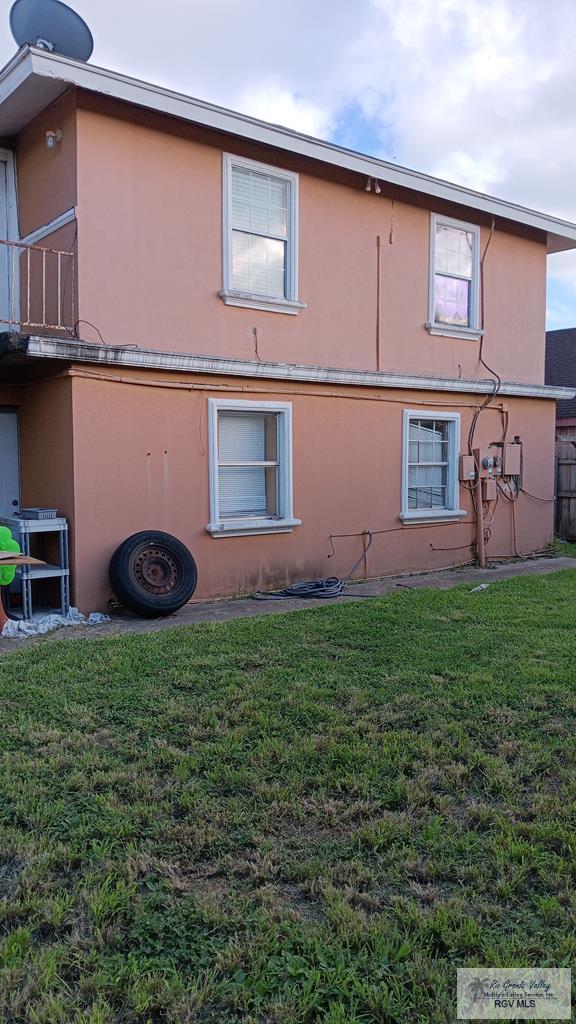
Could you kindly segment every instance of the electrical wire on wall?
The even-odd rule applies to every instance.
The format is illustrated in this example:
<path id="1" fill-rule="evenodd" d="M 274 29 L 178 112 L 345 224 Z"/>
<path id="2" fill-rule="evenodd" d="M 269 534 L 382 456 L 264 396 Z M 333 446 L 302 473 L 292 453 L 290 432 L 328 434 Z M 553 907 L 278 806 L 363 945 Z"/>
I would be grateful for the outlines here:
<path id="1" fill-rule="evenodd" d="M 332 554 L 327 557 L 333 557 L 335 552 L 332 540 L 341 537 L 362 537 L 364 541 L 363 552 L 345 578 L 331 577 L 321 580 L 294 584 L 278 591 L 268 592 L 257 592 L 252 594 L 252 598 L 260 601 L 271 600 L 275 601 L 290 599 L 319 599 L 336 598 L 342 596 L 347 585 L 353 582 L 354 574 L 362 562 L 366 560 L 367 553 L 372 545 L 374 536 L 384 534 L 402 531 L 405 527 L 400 527 L 387 530 L 375 531 L 366 530 L 355 534 L 331 535 Z M 433 569 L 427 571 L 432 572 L 445 571 L 470 565 L 474 563 L 476 559 L 469 559 L 458 563 Z M 433 550 L 464 550 L 472 545 L 465 545 L 460 548 L 438 548 Z M 395 578 L 397 574 L 391 576 L 381 576 L 380 579 Z M 427 575 L 425 570 L 417 575 Z M 423 525 L 420 529 L 426 529 Z"/>
<path id="2" fill-rule="evenodd" d="M 252 599 L 259 600 L 310 599 L 312 598 L 327 599 L 338 597 L 344 592 L 346 584 L 350 582 L 362 562 L 366 563 L 366 556 L 373 542 L 373 534 L 369 530 L 357 535 L 368 539 L 368 544 L 364 538 L 363 553 L 343 580 L 337 576 L 319 580 L 293 584 L 281 590 L 269 592 L 256 592 L 252 595 Z"/>
<path id="3" fill-rule="evenodd" d="M 502 387 L 502 377 L 487 361 L 484 354 L 484 349 L 486 330 L 485 307 L 485 267 L 486 259 L 495 231 L 495 221 L 493 217 L 491 224 L 489 235 L 480 260 L 479 286 L 480 296 L 480 319 L 481 333 L 478 357 L 479 363 L 486 369 L 493 379 L 493 389 L 473 415 L 468 436 L 468 453 L 474 457 L 476 476 L 476 483 L 467 484 L 471 497 L 476 523 L 481 519 L 482 525 L 482 537 L 485 549 L 491 538 L 500 496 L 502 495 L 511 507 L 513 549 L 516 557 L 525 557 L 518 551 L 517 536 L 516 506 L 521 492 L 534 500 L 548 503 L 555 501 L 554 497 L 548 498 L 532 494 L 522 486 L 523 472 L 523 454 L 521 450 L 521 464 L 519 476 L 508 479 L 504 482 L 497 479 L 496 497 L 490 510 L 491 502 L 479 501 L 477 490 L 481 469 L 475 454 L 475 440 L 479 422 L 483 413 L 491 408 Z M 502 406 L 500 411 L 502 416 L 502 450 L 506 444 L 509 426 L 509 411 Z"/>
<path id="4" fill-rule="evenodd" d="M 516 505 L 519 495 L 519 490 L 518 481 L 514 479 L 514 486 L 511 481 L 507 481 L 504 485 L 500 479 L 497 483 L 498 493 L 502 494 L 504 498 L 509 504 L 511 508 L 512 524 L 512 536 L 514 553 L 516 557 L 522 557 L 521 553 L 518 551 L 517 542 L 516 509 Z"/>
<path id="5" fill-rule="evenodd" d="M 489 233 L 479 263 L 479 298 L 481 331 L 479 342 L 478 361 L 490 375 L 491 391 L 480 404 L 417 401 L 413 404 L 424 406 L 452 406 L 474 409 L 468 435 L 468 448 L 475 461 L 478 477 L 481 468 L 477 463 L 474 446 L 479 423 L 485 411 L 496 411 L 502 418 L 502 446 L 506 443 L 509 426 L 509 413 L 505 407 L 497 408 L 494 403 L 502 388 L 502 377 L 485 359 L 485 265 L 495 231 L 495 222 L 493 218 Z M 364 575 L 368 576 L 367 556 L 375 537 L 400 532 L 434 528 L 434 524 L 421 524 L 378 530 L 366 530 L 353 534 L 330 534 L 331 552 L 329 558 L 335 557 L 334 539 L 342 537 L 361 537 L 363 542 L 362 553 L 345 578 L 330 577 L 324 580 L 296 584 L 271 594 L 255 594 L 254 598 L 278 600 L 291 597 L 308 598 L 316 597 L 327 598 L 339 596 L 360 566 L 364 562 Z M 548 502 L 555 499 L 539 497 L 522 488 L 520 475 L 507 489 L 499 482 L 494 502 L 484 502 L 469 484 L 462 484 L 469 489 L 474 512 L 474 521 L 450 524 L 455 527 L 475 528 L 480 520 L 485 545 L 490 542 L 501 495 L 512 506 L 514 552 L 518 557 L 515 505 L 521 492 L 536 501 Z M 190 384 L 182 381 L 153 381 L 114 377 L 105 373 L 83 372 L 82 376 L 113 380 L 124 384 L 140 384 L 144 386 L 181 387 L 190 390 L 252 392 L 268 392 L 276 394 L 293 393 L 303 397 L 320 393 L 275 386 L 267 389 L 259 387 Z M 377 292 L 376 315 L 376 362 L 380 369 L 380 340 L 381 322 L 380 299 L 381 277 L 381 238 L 379 234 L 376 238 L 376 278 Z M 337 395 L 333 389 L 321 392 L 323 397 L 345 397 L 363 401 L 372 400 L 403 404 L 402 400 L 376 395 Z M 463 551 L 472 549 L 475 543 L 472 539 L 468 544 L 443 547 L 429 546 L 432 551 Z M 254 357 L 261 364 L 258 330 L 253 328 Z M 99 329 L 86 321 L 78 320 L 74 326 L 75 333 L 81 323 L 87 323 L 97 334 L 103 346 L 107 346 Z M 391 221 L 390 244 L 393 240 L 393 221 Z"/>
<path id="6" fill-rule="evenodd" d="M 124 385 L 206 392 L 243 393 L 247 391 L 266 394 L 296 394 L 301 397 L 347 398 L 353 401 L 374 401 L 403 406 L 406 400 L 382 395 L 363 395 L 339 394 L 331 389 L 330 391 L 303 390 L 276 385 L 268 388 L 235 384 L 227 385 L 200 383 L 196 381 L 158 380 L 122 376 L 107 372 L 76 368 L 65 370 L 63 374 Z M 361 563 L 365 561 L 365 576 L 367 576 L 366 555 L 373 542 L 374 537 L 408 531 L 412 532 L 435 527 L 428 524 L 412 525 L 377 530 L 361 531 L 348 534 L 333 534 L 329 537 L 331 549 L 329 559 L 336 554 L 333 541 L 340 537 L 356 537 L 369 536 L 370 542 L 346 578 L 348 581 Z M 424 408 L 442 406 L 472 409 L 475 417 L 481 411 L 492 411 L 503 417 L 503 438 L 507 435 L 509 415 L 503 407 L 490 406 L 484 401 L 481 405 L 459 402 L 435 402 L 419 399 L 413 403 Z M 431 551 L 450 551 L 471 550 L 475 544 L 472 540 L 466 544 L 451 547 L 429 544 Z M 452 523 L 452 527 L 474 529 L 476 522 L 475 518 L 471 521 Z M 330 577 L 330 585 L 321 585 L 325 596 L 336 596 L 332 584 L 335 577 Z M 303 589 L 298 596 L 318 596 L 316 589 L 318 581 L 314 581 L 313 588 L 305 594 Z M 487 541 L 494 518 L 493 514 L 485 524 Z M 294 591 L 283 596 L 290 597 L 297 596 Z"/>
<path id="7" fill-rule="evenodd" d="M 481 334 L 478 358 L 480 363 L 494 378 L 494 385 L 493 392 L 487 396 L 473 417 L 470 428 L 468 440 L 469 452 L 473 455 L 474 440 L 479 419 L 482 414 L 498 395 L 502 386 L 502 380 L 499 374 L 485 361 L 483 353 L 484 348 L 485 328 L 485 261 L 493 236 L 495 228 L 495 222 L 493 218 L 490 231 L 480 262 L 479 288 L 480 292 L 480 306 Z"/>
<path id="8" fill-rule="evenodd" d="M 471 422 L 468 438 L 469 454 L 474 457 L 476 475 L 479 482 L 481 469 L 474 452 L 474 443 L 479 420 L 483 412 L 488 409 L 501 390 L 502 382 L 501 375 L 487 363 L 484 356 L 485 320 L 485 265 L 486 257 L 492 241 L 495 229 L 495 221 L 492 217 L 489 235 L 480 260 L 479 277 L 480 305 L 480 318 L 481 332 L 478 359 L 481 365 L 493 376 L 493 391 L 486 398 L 474 415 Z M 484 549 L 491 537 L 497 502 L 492 512 L 492 516 L 488 524 L 484 525 L 486 517 L 484 513 L 482 500 L 478 501 L 476 483 L 468 485 L 471 497 L 476 522 L 482 519 L 482 532 L 478 547 L 483 537 Z M 504 445 L 508 429 L 508 412 L 502 409 L 503 425 L 503 434 L 502 443 Z"/>

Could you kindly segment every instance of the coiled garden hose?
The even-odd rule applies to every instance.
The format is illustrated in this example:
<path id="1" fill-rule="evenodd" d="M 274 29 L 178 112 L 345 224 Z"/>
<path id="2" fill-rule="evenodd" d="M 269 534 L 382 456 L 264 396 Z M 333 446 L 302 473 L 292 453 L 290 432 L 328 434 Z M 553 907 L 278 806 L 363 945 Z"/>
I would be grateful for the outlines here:
<path id="1" fill-rule="evenodd" d="M 364 559 L 373 542 L 373 536 L 370 531 L 366 531 L 369 540 L 362 554 L 350 571 L 345 580 L 337 577 L 331 577 L 321 580 L 293 584 L 282 590 L 270 592 L 256 592 L 251 595 L 254 600 L 315 599 L 327 599 L 336 598 L 342 595 L 347 584 L 352 578 L 356 570 Z"/>
<path id="2" fill-rule="evenodd" d="M 331 577 L 323 580 L 298 583 L 291 585 L 282 590 L 267 593 L 259 592 L 252 594 L 254 600 L 280 600 L 294 598 L 298 599 L 321 598 L 334 598 L 342 595 L 346 582 L 337 577 Z"/>

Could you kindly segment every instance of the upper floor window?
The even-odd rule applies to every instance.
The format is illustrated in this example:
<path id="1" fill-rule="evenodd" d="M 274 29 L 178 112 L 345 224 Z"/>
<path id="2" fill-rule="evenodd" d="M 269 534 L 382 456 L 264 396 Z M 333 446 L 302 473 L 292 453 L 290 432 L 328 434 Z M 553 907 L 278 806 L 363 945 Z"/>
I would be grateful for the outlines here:
<path id="1" fill-rule="evenodd" d="M 429 412 L 405 410 L 403 434 L 403 493 L 401 519 L 405 521 L 427 519 L 449 519 L 463 516 L 466 512 L 459 508 L 458 462 L 460 438 L 460 417 L 459 413 Z"/>
<path id="2" fill-rule="evenodd" d="M 210 399 L 209 406 L 211 509 L 211 522 L 207 528 L 214 536 L 272 532 L 286 532 L 301 523 L 292 516 L 292 469 L 291 404 Z"/>
<path id="3" fill-rule="evenodd" d="M 460 337 L 479 337 L 481 333 L 479 321 L 479 279 L 480 275 L 479 254 L 480 232 L 478 227 L 432 214 L 431 223 L 430 268 L 430 312 L 427 326 L 431 333 Z"/>
<path id="4" fill-rule="evenodd" d="M 227 304 L 253 307 L 295 314 L 305 305 L 298 300 L 297 268 L 298 264 L 298 175 L 231 155 L 224 154 L 223 238 L 223 289 L 220 294 Z"/>

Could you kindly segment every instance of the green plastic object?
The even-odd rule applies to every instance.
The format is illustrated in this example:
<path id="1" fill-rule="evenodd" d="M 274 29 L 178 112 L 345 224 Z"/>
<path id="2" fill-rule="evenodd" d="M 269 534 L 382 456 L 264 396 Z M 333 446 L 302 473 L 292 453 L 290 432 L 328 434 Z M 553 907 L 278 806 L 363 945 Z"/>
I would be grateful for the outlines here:
<path id="1" fill-rule="evenodd" d="M 6 551 L 17 554 L 20 553 L 20 545 L 13 538 L 11 531 L 6 527 L 0 526 L 0 551 Z M 3 567 L 0 560 L 0 586 L 8 586 L 14 581 L 16 574 L 16 567 L 4 566 Z"/>

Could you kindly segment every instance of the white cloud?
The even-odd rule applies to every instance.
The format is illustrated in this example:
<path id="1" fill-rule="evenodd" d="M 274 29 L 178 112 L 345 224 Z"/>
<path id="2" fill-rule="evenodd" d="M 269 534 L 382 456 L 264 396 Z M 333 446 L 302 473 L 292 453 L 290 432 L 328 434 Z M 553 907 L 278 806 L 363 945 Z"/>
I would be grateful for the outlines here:
<path id="1" fill-rule="evenodd" d="M 446 157 L 435 163 L 433 170 L 434 175 L 448 181 L 455 182 L 480 192 L 492 193 L 502 176 L 502 162 L 496 155 L 476 158 L 462 150 L 458 150 L 451 153 Z"/>
<path id="2" fill-rule="evenodd" d="M 548 5 L 538 0 L 415 0 L 408 6 L 389 0 L 374 0 L 374 20 L 354 44 L 356 68 L 375 111 L 374 95 L 385 98 L 380 117 L 393 125 L 395 153 L 401 162 L 482 191 L 486 191 L 576 221 L 576 122 L 573 99 L 576 94 L 576 66 L 573 41 L 576 36 L 576 8 L 570 0 L 553 0 Z M 567 254 L 551 259 L 549 272 L 574 293 L 574 303 L 555 314 L 576 324 L 576 257 Z"/>
<path id="3" fill-rule="evenodd" d="M 256 118 L 291 128 L 315 137 L 327 137 L 330 133 L 332 125 L 332 118 L 325 110 L 275 83 L 264 83 L 260 86 L 249 88 L 239 96 L 239 106 L 242 111 Z"/>
<path id="4" fill-rule="evenodd" d="M 69 0 L 92 26 L 97 44 L 94 61 L 311 134 L 326 135 L 335 130 L 344 110 L 356 108 L 373 121 L 381 136 L 380 151 L 401 163 L 576 221 L 576 63 L 574 53 L 576 6 L 572 0 L 356 0 L 293 0 L 284 10 L 266 0 L 214 0 L 209 4 L 195 0 L 123 0 L 122 4 L 108 0 Z M 576 260 L 561 256 L 550 263 L 552 272 L 573 288 L 576 314 Z M 14 51 L 6 22 L 0 29 L 0 51 L 7 60 Z"/>

